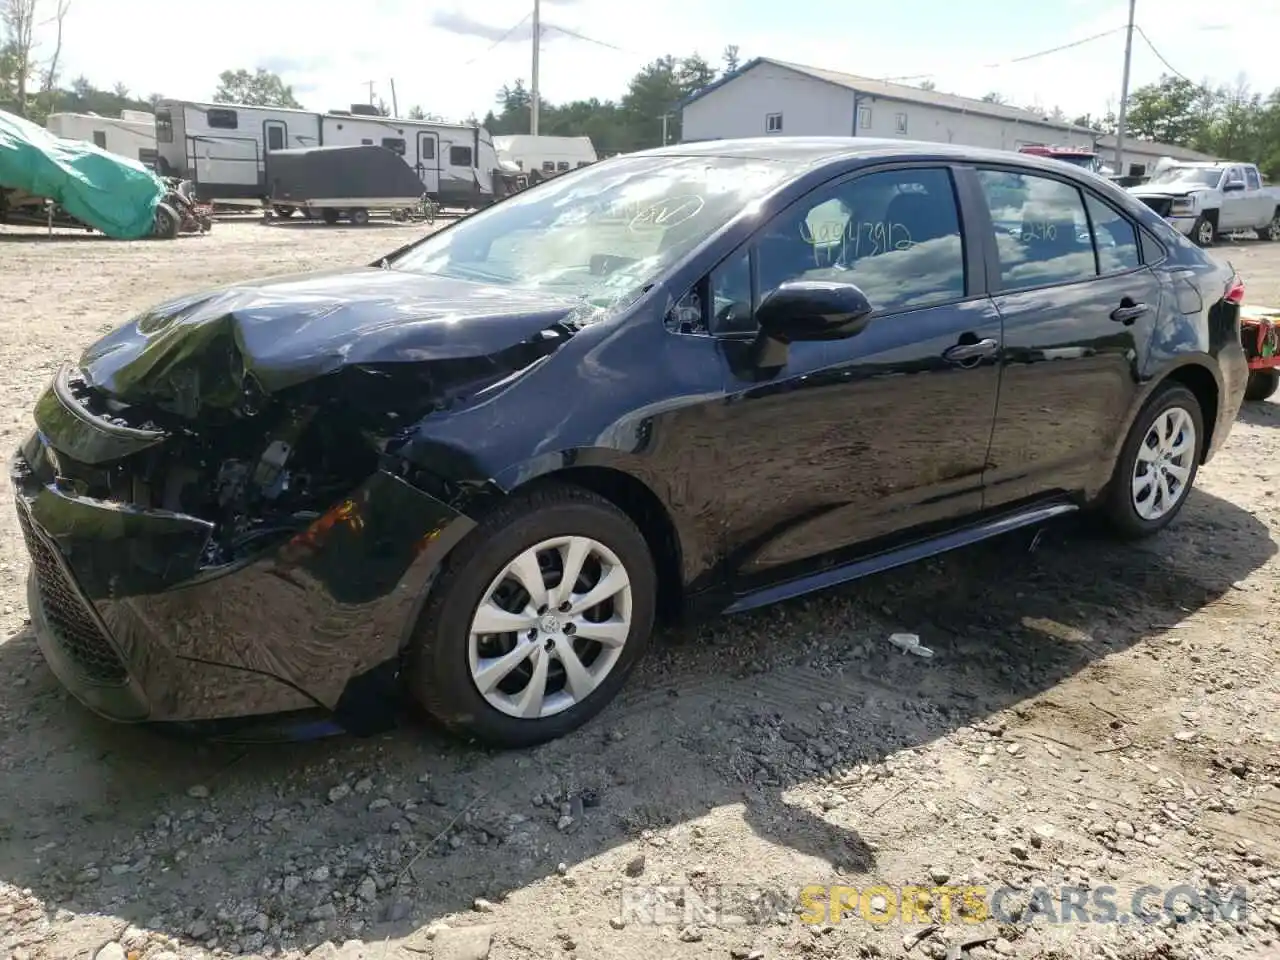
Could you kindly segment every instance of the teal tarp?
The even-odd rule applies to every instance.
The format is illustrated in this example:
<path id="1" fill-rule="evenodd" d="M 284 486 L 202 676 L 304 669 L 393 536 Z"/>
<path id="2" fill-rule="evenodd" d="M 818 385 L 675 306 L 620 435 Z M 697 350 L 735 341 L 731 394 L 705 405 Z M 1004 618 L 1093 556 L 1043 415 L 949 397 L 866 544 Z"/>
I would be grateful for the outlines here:
<path id="1" fill-rule="evenodd" d="M 34 123 L 0 110 L 0 186 L 55 200 L 68 214 L 111 237 L 119 239 L 139 239 L 152 234 L 155 208 L 166 192 L 163 182 L 139 162 L 112 154 L 87 142 L 59 138 Z"/>

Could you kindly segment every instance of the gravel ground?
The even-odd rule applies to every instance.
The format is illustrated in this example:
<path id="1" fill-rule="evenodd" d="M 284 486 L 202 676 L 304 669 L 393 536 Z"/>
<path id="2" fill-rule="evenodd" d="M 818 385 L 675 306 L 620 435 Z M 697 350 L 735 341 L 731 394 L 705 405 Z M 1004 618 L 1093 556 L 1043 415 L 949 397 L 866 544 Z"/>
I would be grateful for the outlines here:
<path id="1" fill-rule="evenodd" d="M 1280 404 L 1251 404 L 1172 529 L 1143 546 L 1116 546 L 1070 524 L 981 546 L 819 596 L 664 636 L 620 700 L 580 733 L 528 753 L 492 754 L 462 747 L 421 726 L 369 741 L 339 739 L 294 746 L 211 746 L 171 741 L 89 716 L 62 691 L 42 662 L 27 625 L 23 585 L 27 562 L 12 510 L 0 510 L 0 722 L 0 957 L 167 960 L 228 955 L 408 958 L 948 957 L 974 939 L 971 957 L 1239 958 L 1280 956 L 1280 750 L 1276 544 Z M 421 227 L 324 228 L 219 222 L 210 236 L 138 244 L 0 228 L 2 442 L 12 445 L 28 427 L 30 405 L 56 365 L 134 311 L 170 295 L 251 276 L 369 261 L 412 237 Z M 1171 887 L 1246 892 L 1237 919 L 1130 918 L 1131 893 L 1143 886 L 1156 907 Z M 842 918 L 809 915 L 785 896 L 810 884 L 859 889 L 869 913 L 882 916 L 908 884 L 933 892 L 905 897 L 915 909 L 878 924 L 851 907 Z M 1280 246 L 1246 241 L 1219 249 L 1247 276 L 1251 302 L 1280 304 Z M 1092 917 L 1110 887 L 1125 923 L 1061 923 L 1067 887 L 1085 889 Z M 915 657 L 888 644 L 889 633 L 915 631 L 935 656 Z M 1000 889 L 985 911 L 936 887 Z M 661 910 L 640 907 L 642 895 L 665 896 Z"/>

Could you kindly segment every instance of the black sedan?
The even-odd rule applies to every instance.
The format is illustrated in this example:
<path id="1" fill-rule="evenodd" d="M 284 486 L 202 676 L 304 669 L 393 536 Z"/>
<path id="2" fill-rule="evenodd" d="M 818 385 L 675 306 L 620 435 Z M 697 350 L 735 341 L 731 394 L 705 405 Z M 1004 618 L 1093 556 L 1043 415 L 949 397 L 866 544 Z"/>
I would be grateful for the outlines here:
<path id="1" fill-rule="evenodd" d="M 189 723 L 284 717 L 292 736 L 329 726 L 365 734 L 394 723 L 404 690 L 448 729 L 494 745 L 525 746 L 567 733 L 597 713 L 625 683 L 660 619 L 754 608 L 1087 508 L 1125 537 L 1152 535 L 1174 519 L 1203 464 L 1226 439 L 1248 378 L 1239 325 L 1243 283 L 1120 189 L 1083 171 L 1028 155 L 878 140 L 772 138 L 679 146 L 610 159 L 522 192 L 362 268 L 247 283 L 166 303 L 131 320 L 61 370 L 36 405 L 34 430 L 11 464 L 18 510 L 31 558 L 30 611 L 41 648 L 56 675 L 86 705 L 113 720 Z"/>

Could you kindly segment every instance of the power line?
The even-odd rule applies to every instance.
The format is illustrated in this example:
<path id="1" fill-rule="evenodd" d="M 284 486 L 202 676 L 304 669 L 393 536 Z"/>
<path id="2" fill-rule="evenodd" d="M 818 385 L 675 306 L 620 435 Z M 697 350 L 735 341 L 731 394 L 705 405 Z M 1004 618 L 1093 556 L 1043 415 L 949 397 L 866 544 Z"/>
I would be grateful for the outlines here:
<path id="1" fill-rule="evenodd" d="M 585 41 L 600 46 L 620 52 L 629 53 L 633 52 L 610 43 L 596 39 L 573 30 L 548 23 L 544 23 L 544 29 L 557 31 L 570 37 Z"/>
<path id="2" fill-rule="evenodd" d="M 1176 76 L 1198 88 L 1204 88 L 1205 84 L 1193 81 L 1180 71 L 1175 68 L 1163 55 L 1146 34 L 1140 25 L 1135 25 L 1136 32 L 1140 35 L 1151 51 L 1164 66 Z"/>
<path id="3" fill-rule="evenodd" d="M 1123 31 L 1126 27 L 1120 26 L 1081 39 L 1004 61 L 981 65 L 985 69 L 994 69 L 1021 63 L 1036 59 L 1087 44 Z M 886 77 L 880 79 L 886 82 L 898 82 L 933 78 L 939 74 L 933 73 L 924 73 L 908 76 Z"/>
<path id="4" fill-rule="evenodd" d="M 497 40 L 492 43 L 488 48 L 478 55 L 470 60 L 465 62 L 462 66 L 469 66 L 477 62 L 485 57 L 499 46 L 509 40 L 514 34 L 518 30 L 530 19 L 531 13 L 527 13 L 522 18 Z"/>

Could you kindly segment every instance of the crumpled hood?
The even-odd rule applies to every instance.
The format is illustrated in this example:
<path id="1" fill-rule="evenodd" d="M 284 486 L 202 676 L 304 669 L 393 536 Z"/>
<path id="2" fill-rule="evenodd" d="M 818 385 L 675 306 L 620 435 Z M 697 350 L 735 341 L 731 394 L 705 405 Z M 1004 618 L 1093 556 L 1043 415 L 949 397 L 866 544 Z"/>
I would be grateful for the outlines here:
<path id="1" fill-rule="evenodd" d="M 1201 184 L 1187 184 L 1176 183 L 1153 186 L 1146 185 L 1129 190 L 1133 195 L 1139 197 L 1163 197 L 1178 198 L 1187 196 L 1193 193 L 1205 192 L 1212 189 Z"/>
<path id="2" fill-rule="evenodd" d="M 191 417 L 202 407 L 231 408 L 243 402 L 246 392 L 271 394 L 350 366 L 486 358 L 526 343 L 567 338 L 586 315 L 579 303 L 542 294 L 378 268 L 357 269 L 279 278 L 176 299 L 152 309 L 92 345 L 79 360 L 85 380 L 123 403 L 153 402 Z"/>

